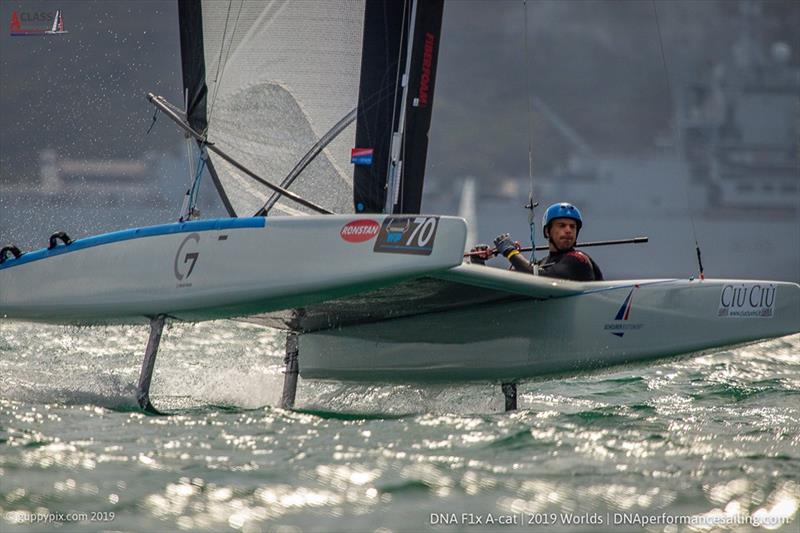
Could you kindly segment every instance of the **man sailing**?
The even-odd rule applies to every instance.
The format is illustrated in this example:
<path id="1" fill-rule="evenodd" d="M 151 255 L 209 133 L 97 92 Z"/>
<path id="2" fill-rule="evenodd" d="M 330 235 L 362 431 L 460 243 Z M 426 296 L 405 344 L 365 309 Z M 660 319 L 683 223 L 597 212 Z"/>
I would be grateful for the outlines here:
<path id="1" fill-rule="evenodd" d="M 536 263 L 539 275 L 576 281 L 600 281 L 604 278 L 599 267 L 587 254 L 574 248 L 582 223 L 582 218 L 578 208 L 568 203 L 557 203 L 550 206 L 546 211 L 543 218 L 543 234 L 549 243 L 549 255 Z M 497 252 L 509 260 L 514 270 L 534 274 L 534 265 L 522 255 L 508 233 L 497 236 L 494 242 Z"/>

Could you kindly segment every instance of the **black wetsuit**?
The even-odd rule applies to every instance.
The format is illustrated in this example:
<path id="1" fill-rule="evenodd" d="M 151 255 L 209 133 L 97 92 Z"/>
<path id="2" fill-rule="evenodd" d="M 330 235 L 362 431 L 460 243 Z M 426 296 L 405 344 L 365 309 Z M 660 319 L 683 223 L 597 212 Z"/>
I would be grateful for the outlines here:
<path id="1" fill-rule="evenodd" d="M 602 281 L 603 277 L 602 273 L 596 263 L 586 253 L 573 249 L 563 252 L 552 252 L 545 258 L 538 262 L 539 268 L 539 275 L 549 277 L 573 280 L 576 281 Z"/>
<path id="2" fill-rule="evenodd" d="M 584 252 L 572 249 L 562 252 L 552 252 L 545 258 L 537 262 L 539 267 L 538 272 L 541 276 L 580 281 L 603 281 L 603 276 L 601 270 L 593 260 Z M 510 260 L 515 270 L 524 272 L 533 273 L 532 264 L 520 254 L 516 254 Z"/>

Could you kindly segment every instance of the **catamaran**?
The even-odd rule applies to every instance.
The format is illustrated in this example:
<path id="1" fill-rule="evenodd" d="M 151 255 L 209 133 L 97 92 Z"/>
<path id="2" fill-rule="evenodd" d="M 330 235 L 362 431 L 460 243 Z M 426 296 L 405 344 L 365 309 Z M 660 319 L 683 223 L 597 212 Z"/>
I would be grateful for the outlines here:
<path id="1" fill-rule="evenodd" d="M 142 409 L 154 412 L 149 389 L 164 320 L 196 321 L 240 317 L 287 331 L 285 380 L 281 406 L 293 408 L 298 378 L 408 382 L 479 380 L 502 383 L 508 409 L 516 408 L 516 381 L 557 372 L 569 372 L 700 351 L 800 332 L 800 284 L 767 281 L 692 279 L 645 279 L 579 283 L 524 274 L 462 262 L 468 226 L 458 217 L 419 214 L 435 84 L 443 0 L 291 2 L 279 6 L 255 2 L 179 1 L 184 110 L 151 93 L 147 99 L 184 131 L 197 158 L 178 222 L 121 231 L 74 240 L 62 232 L 51 235 L 49 248 L 24 253 L 11 244 L 0 250 L 0 317 L 66 324 L 150 323 L 150 335 L 136 392 Z M 197 220 L 195 207 L 197 186 L 207 169 L 231 218 Z"/>

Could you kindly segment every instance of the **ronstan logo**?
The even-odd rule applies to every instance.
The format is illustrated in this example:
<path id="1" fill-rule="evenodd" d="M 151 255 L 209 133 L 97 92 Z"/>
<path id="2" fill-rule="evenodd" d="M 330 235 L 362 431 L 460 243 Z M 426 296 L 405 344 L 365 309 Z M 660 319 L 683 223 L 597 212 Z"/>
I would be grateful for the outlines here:
<path id="1" fill-rule="evenodd" d="M 361 219 L 349 223 L 342 227 L 340 234 L 341 238 L 347 242 L 356 243 L 364 242 L 370 240 L 376 236 L 380 230 L 380 226 L 375 220 Z"/>

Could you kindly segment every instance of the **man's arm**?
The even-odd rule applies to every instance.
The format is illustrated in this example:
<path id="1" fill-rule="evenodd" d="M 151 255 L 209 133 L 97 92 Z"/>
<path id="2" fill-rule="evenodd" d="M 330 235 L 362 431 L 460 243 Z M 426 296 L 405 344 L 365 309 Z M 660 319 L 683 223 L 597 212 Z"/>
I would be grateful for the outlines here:
<path id="1" fill-rule="evenodd" d="M 509 234 L 502 234 L 495 239 L 495 246 L 498 252 L 508 259 L 514 269 L 518 271 L 533 274 L 533 265 L 526 259 L 522 255 L 518 249 L 516 244 L 511 239 Z"/>
<path id="2" fill-rule="evenodd" d="M 519 251 L 515 251 L 517 252 L 508 258 L 514 270 L 531 274 L 533 274 L 534 271 L 532 263 L 527 260 Z"/>

